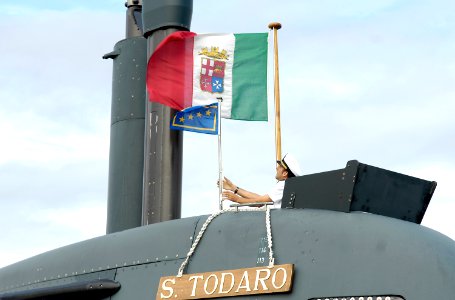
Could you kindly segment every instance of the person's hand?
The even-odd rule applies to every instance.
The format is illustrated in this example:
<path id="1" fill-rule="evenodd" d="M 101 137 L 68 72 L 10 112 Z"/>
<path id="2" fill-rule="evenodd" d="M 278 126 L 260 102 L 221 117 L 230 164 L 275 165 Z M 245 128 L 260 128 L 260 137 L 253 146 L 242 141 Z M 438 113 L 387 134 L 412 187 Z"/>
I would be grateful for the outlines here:
<path id="1" fill-rule="evenodd" d="M 222 193 L 222 197 L 224 200 L 228 200 L 239 203 L 239 197 L 233 193 L 229 191 L 225 191 Z"/>
<path id="2" fill-rule="evenodd" d="M 224 177 L 223 184 L 223 189 L 231 191 L 233 191 L 237 188 L 236 187 L 228 178 Z"/>

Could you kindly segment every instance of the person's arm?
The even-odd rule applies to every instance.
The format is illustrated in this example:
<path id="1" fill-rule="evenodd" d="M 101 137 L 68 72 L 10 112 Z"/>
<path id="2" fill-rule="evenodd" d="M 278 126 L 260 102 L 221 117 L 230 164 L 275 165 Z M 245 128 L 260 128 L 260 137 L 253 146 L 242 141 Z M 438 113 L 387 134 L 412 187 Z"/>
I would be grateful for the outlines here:
<path id="1" fill-rule="evenodd" d="M 239 187 L 232 183 L 229 179 L 225 177 L 223 181 L 223 189 L 230 191 L 244 198 L 251 199 L 259 199 L 264 197 L 265 196 L 269 197 L 267 196 L 269 195 L 264 195 L 262 196 L 258 194 L 248 191 Z M 266 200 L 268 201 L 258 201 L 261 202 L 266 202 L 271 200 Z M 259 202 L 257 201 L 250 201 L 253 202 Z"/>
<path id="2" fill-rule="evenodd" d="M 258 195 L 254 197 L 248 198 L 241 195 L 237 195 L 230 191 L 224 191 L 223 194 L 223 199 L 229 200 L 240 204 L 249 203 L 270 202 L 272 201 L 268 194 L 262 195 Z M 255 193 L 251 193 L 249 194 L 253 194 Z"/>

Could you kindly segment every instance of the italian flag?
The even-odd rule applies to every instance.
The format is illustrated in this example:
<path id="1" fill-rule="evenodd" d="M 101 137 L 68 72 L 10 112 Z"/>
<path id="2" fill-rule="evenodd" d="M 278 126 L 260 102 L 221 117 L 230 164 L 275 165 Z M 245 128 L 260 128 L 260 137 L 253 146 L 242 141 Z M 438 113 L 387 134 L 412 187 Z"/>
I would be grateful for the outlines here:
<path id="1" fill-rule="evenodd" d="M 207 105 L 217 102 L 217 97 L 222 97 L 221 116 L 230 119 L 267 121 L 267 67 L 268 33 L 228 34 L 198 34 L 191 32 L 180 31 L 167 36 L 157 47 L 148 62 L 146 83 L 150 101 L 159 103 L 180 110 L 194 106 Z"/>

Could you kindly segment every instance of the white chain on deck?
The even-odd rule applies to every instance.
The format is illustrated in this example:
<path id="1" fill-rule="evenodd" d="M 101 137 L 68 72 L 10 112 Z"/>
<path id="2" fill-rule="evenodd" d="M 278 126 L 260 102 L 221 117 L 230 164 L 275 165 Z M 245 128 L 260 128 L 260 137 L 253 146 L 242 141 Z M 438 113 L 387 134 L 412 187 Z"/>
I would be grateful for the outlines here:
<path id="1" fill-rule="evenodd" d="M 213 219 L 222 214 L 229 211 L 234 211 L 238 212 L 247 211 L 262 211 L 265 209 L 262 207 L 260 208 L 241 208 L 243 209 L 235 208 L 228 208 L 220 210 L 216 212 L 209 216 L 201 228 L 186 257 L 186 258 L 181 265 L 178 271 L 177 277 L 181 277 L 183 274 L 183 272 L 187 265 L 198 244 L 206 230 L 208 226 L 213 220 Z M 268 205 L 266 205 L 266 222 L 267 234 L 269 253 L 269 267 L 273 267 L 274 261 L 272 247 L 271 225 L 270 218 L 270 209 Z"/>
<path id="2" fill-rule="evenodd" d="M 272 246 L 272 234 L 271 230 L 270 211 L 270 207 L 268 204 L 266 207 L 266 226 L 268 243 L 269 253 L 269 268 L 273 268 L 274 264 L 274 260 Z"/>

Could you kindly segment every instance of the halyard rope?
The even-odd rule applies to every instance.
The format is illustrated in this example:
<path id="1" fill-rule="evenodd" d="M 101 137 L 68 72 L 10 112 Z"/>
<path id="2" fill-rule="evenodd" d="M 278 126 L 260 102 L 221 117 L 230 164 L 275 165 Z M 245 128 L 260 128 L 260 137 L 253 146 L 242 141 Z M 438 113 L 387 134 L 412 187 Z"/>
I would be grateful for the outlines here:
<path id="1" fill-rule="evenodd" d="M 270 206 L 267 205 L 266 208 L 266 226 L 268 243 L 269 253 L 269 268 L 273 268 L 274 264 L 274 260 L 272 246 L 272 234 L 271 230 L 270 211 Z"/>
<path id="2" fill-rule="evenodd" d="M 188 263 L 190 258 L 193 254 L 208 226 L 212 222 L 214 218 L 226 212 L 233 211 L 262 211 L 265 209 L 262 207 L 260 208 L 243 208 L 239 210 L 239 208 L 228 208 L 220 210 L 214 213 L 207 218 L 192 245 L 188 253 L 187 254 L 186 258 L 181 265 L 178 271 L 177 277 L 181 277 Z M 265 205 L 266 217 L 266 223 L 267 235 L 269 254 L 269 268 L 273 267 L 274 263 L 273 253 L 272 248 L 272 238 L 270 216 L 270 209 L 268 205 Z"/>

